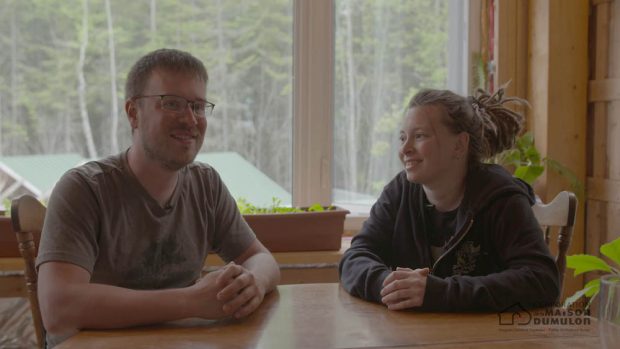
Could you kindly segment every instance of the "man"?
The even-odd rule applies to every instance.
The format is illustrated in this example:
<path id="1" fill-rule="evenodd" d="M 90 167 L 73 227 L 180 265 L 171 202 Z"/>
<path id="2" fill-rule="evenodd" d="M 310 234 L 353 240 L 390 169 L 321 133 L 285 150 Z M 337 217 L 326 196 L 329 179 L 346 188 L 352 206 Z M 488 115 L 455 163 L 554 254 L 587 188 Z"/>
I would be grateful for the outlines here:
<path id="1" fill-rule="evenodd" d="M 127 151 L 68 171 L 57 184 L 49 202 L 37 261 L 41 312 L 51 346 L 84 328 L 116 328 L 167 321 L 190 317 L 217 318 L 228 316 L 242 318 L 256 310 L 266 293 L 274 289 L 279 279 L 279 268 L 270 253 L 256 238 L 237 210 L 235 202 L 215 170 L 209 166 L 192 162 L 202 145 L 207 125 L 207 118 L 214 105 L 205 99 L 208 76 L 202 62 L 186 52 L 162 48 L 139 59 L 127 75 L 125 108 L 132 131 L 132 145 Z M 204 260 L 211 250 L 230 263 L 223 268 L 199 279 Z"/>

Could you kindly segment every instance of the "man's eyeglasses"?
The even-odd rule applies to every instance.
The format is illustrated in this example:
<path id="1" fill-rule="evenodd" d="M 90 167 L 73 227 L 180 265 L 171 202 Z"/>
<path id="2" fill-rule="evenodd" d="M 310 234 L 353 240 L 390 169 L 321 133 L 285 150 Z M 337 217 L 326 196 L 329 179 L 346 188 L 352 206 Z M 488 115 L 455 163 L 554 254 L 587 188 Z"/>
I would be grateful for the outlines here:
<path id="1" fill-rule="evenodd" d="M 172 95 L 139 95 L 132 98 L 134 101 L 140 98 L 159 97 L 160 101 L 161 108 L 168 111 L 177 112 L 183 112 L 189 104 L 195 117 L 205 118 L 206 116 L 211 114 L 215 106 L 213 103 L 207 101 L 199 100 L 193 101 L 189 101 L 183 97 Z"/>

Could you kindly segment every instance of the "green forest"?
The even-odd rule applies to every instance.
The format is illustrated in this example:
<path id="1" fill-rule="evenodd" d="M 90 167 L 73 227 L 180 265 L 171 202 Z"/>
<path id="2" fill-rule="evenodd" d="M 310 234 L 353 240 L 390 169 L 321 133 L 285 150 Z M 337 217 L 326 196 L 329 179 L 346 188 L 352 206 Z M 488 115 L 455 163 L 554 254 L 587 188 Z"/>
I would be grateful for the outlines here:
<path id="1" fill-rule="evenodd" d="M 204 61 L 209 73 L 208 99 L 216 104 L 209 126 L 202 152 L 236 151 L 283 187 L 290 191 L 292 166 L 293 0 L 234 1 L 228 0 L 0 0 L 0 156 L 34 154 L 79 153 L 86 158 L 100 158 L 126 149 L 130 144 L 130 131 L 124 112 L 124 83 L 129 67 L 143 54 L 162 46 L 187 50 Z M 399 127 L 406 102 L 416 90 L 427 87 L 445 87 L 447 74 L 447 35 L 448 1 L 421 0 L 336 0 L 335 5 L 334 116 L 334 187 L 346 191 L 375 195 L 400 169 L 397 156 Z"/>

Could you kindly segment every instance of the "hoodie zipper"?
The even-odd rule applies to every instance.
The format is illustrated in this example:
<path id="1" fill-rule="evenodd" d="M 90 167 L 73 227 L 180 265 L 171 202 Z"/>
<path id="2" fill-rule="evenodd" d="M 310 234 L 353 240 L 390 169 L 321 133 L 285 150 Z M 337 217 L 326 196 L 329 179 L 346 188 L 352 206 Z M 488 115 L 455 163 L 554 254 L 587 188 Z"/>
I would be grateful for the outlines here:
<path id="1" fill-rule="evenodd" d="M 456 242 L 452 244 L 450 248 L 441 255 L 435 262 L 432 266 L 429 272 L 429 274 L 433 274 L 436 266 L 437 266 L 439 262 L 455 248 L 463 239 L 467 234 L 471 228 L 474 222 L 473 216 L 469 221 L 468 225 L 466 226 L 465 230 L 460 236 Z"/>

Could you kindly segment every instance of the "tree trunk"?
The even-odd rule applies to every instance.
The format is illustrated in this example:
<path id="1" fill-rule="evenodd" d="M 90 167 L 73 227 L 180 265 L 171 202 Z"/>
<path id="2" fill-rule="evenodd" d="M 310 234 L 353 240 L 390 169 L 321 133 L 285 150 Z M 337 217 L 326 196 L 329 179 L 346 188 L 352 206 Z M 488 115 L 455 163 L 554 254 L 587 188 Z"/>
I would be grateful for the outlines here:
<path id="1" fill-rule="evenodd" d="M 371 81 L 375 81 L 371 85 L 373 90 L 372 99 L 372 105 L 366 107 L 372 111 L 369 124 L 372 126 L 368 129 L 369 133 L 367 137 L 372 141 L 369 144 L 371 151 L 375 143 L 380 142 L 381 136 L 374 132 L 375 126 L 385 111 L 384 104 L 384 85 L 385 55 L 387 48 L 387 40 L 384 39 L 387 37 L 387 25 L 385 22 L 385 5 L 381 2 L 375 2 L 374 26 L 374 39 L 378 44 L 374 47 L 373 74 Z M 368 151 L 369 156 L 366 168 L 367 172 L 364 187 L 364 192 L 368 192 L 372 191 L 372 185 L 374 178 L 387 169 L 385 159 L 389 154 L 385 154 L 385 156 L 375 157 Z"/>
<path id="2" fill-rule="evenodd" d="M 86 104 L 86 83 L 83 69 L 85 60 L 86 50 L 89 41 L 88 34 L 88 28 L 89 22 L 88 17 L 89 13 L 88 6 L 88 0 L 83 0 L 82 34 L 80 45 L 80 52 L 78 64 L 76 68 L 78 80 L 77 92 L 81 119 L 84 136 L 87 144 L 88 156 L 92 159 L 98 158 L 97 157 Z"/>
<path id="3" fill-rule="evenodd" d="M 10 64 L 11 68 L 10 93 L 10 109 L 9 123 L 14 124 L 18 121 L 18 83 L 18 76 L 17 59 L 18 61 L 17 52 L 17 45 L 18 41 L 17 32 L 17 27 L 16 23 L 15 16 L 11 16 L 10 28 L 11 28 Z"/>
<path id="4" fill-rule="evenodd" d="M 155 39 L 156 34 L 157 30 L 156 21 L 156 0 L 151 0 L 150 3 L 149 10 L 150 8 L 150 26 L 151 40 L 154 41 Z"/>
<path id="5" fill-rule="evenodd" d="M 348 170 L 345 178 L 349 180 L 349 184 L 345 189 L 353 191 L 357 191 L 357 160 L 356 145 L 357 117 L 355 85 L 355 79 L 353 49 L 352 9 L 351 0 L 347 0 L 347 5 L 344 12 L 345 20 L 346 40 L 345 38 L 346 52 L 347 84 L 348 104 L 347 123 L 345 127 L 347 131 L 347 136 Z"/>
<path id="6" fill-rule="evenodd" d="M 3 154 L 3 146 L 2 141 L 3 131 L 2 127 L 3 123 L 3 104 L 2 95 L 0 92 L 0 156 L 4 155 Z"/>
<path id="7" fill-rule="evenodd" d="M 229 133 L 230 133 L 229 127 L 228 106 L 227 108 L 228 98 L 228 84 L 226 83 L 227 75 L 227 59 L 226 39 L 224 36 L 225 29 L 222 17 L 223 6 L 220 0 L 218 0 L 216 8 L 217 8 L 216 24 L 217 38 L 218 75 L 217 76 L 222 80 L 218 82 L 224 86 L 221 92 L 223 102 L 218 110 L 218 114 L 222 115 L 221 119 L 223 134 L 223 144 L 222 146 L 225 151 L 230 149 Z"/>
<path id="8" fill-rule="evenodd" d="M 109 0 L 105 0 L 106 15 L 107 19 L 108 41 L 110 67 L 110 71 L 111 105 L 111 131 L 110 135 L 111 147 L 111 152 L 114 154 L 118 152 L 118 135 L 117 137 L 119 113 L 117 90 L 116 85 L 116 73 L 115 48 L 112 13 Z"/>
<path id="9" fill-rule="evenodd" d="M 64 133 L 63 139 L 64 141 L 63 145 L 64 152 L 67 153 L 74 151 L 71 134 L 72 134 L 71 121 L 72 117 L 72 113 L 68 112 L 60 113 L 63 121 L 63 125 L 64 125 L 62 133 Z M 71 101 L 67 95 L 65 98 L 65 105 L 71 105 Z"/>

